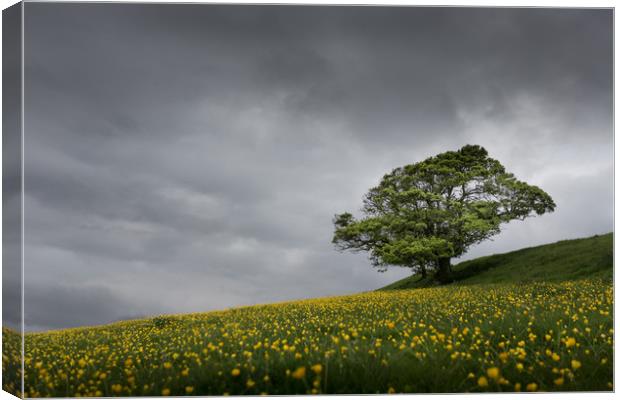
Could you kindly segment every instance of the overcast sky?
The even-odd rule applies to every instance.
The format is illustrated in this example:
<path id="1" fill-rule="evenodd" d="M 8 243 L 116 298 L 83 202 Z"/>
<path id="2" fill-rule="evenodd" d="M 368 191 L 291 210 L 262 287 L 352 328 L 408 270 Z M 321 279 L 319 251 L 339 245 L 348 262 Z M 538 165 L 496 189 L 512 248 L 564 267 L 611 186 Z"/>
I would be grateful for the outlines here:
<path id="1" fill-rule="evenodd" d="M 392 169 L 469 143 L 482 145 L 520 179 L 541 186 L 558 204 L 554 214 L 508 224 L 494 240 L 471 249 L 467 258 L 613 230 L 612 10 L 255 6 L 72 4 L 27 3 L 25 10 L 25 289 L 26 330 L 35 330 L 93 324 L 163 313 L 196 312 L 251 304 L 372 290 L 409 274 L 405 268 L 379 274 L 363 254 L 337 253 L 331 243 L 333 214 L 348 211 L 358 213 L 364 193 Z"/>

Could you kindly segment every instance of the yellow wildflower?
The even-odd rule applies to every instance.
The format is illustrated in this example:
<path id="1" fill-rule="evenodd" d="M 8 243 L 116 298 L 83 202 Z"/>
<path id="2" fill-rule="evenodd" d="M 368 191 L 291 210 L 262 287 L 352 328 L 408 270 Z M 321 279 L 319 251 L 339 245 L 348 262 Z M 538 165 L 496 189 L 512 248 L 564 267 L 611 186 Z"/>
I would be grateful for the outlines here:
<path id="1" fill-rule="evenodd" d="M 306 369 L 306 368 L 302 366 L 303 367 L 298 367 L 295 371 L 291 373 L 291 376 L 296 379 L 302 379 L 305 377 Z"/>
<path id="2" fill-rule="evenodd" d="M 487 369 L 487 376 L 492 379 L 498 379 L 500 375 L 500 371 L 499 368 L 495 367 L 492 367 Z"/>
<path id="3" fill-rule="evenodd" d="M 322 371 L 322 366 L 321 364 L 317 364 L 311 367 L 312 371 L 316 374 L 320 374 Z"/>

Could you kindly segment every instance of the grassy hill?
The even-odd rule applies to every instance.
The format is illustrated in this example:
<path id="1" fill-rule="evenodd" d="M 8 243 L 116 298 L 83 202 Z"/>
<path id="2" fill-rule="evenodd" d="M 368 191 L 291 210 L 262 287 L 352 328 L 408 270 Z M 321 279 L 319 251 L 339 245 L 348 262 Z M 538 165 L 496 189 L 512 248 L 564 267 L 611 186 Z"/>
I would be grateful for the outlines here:
<path id="1" fill-rule="evenodd" d="M 613 284 L 609 278 L 612 273 L 612 234 L 585 239 L 567 241 L 469 261 L 457 265 L 457 284 L 434 287 L 376 291 L 352 295 L 237 308 L 221 311 L 125 321 L 107 325 L 25 334 L 25 396 L 30 397 L 62 397 L 301 394 L 455 393 L 485 391 L 613 391 Z M 21 338 L 18 333 L 3 327 L 3 390 L 20 395 Z M 398 282 L 391 287 L 416 287 L 431 284 L 413 279 Z"/>
<path id="2" fill-rule="evenodd" d="M 522 249 L 508 253 L 492 255 L 462 262 L 453 266 L 455 282 L 462 285 L 508 282 L 523 282 L 543 280 L 549 282 L 555 282 L 585 278 L 596 278 L 611 279 L 613 274 L 613 233 L 608 233 L 587 238 L 561 241 L 555 243 Z M 437 284 L 431 276 L 423 280 L 417 275 L 413 275 L 384 287 L 378 290 L 387 290 L 429 287 Z"/>

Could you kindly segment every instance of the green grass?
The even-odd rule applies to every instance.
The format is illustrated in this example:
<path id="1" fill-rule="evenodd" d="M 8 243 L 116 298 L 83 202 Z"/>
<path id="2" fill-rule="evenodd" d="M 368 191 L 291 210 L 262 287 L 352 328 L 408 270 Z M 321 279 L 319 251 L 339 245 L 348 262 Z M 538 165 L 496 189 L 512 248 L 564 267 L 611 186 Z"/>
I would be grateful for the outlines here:
<path id="1" fill-rule="evenodd" d="M 462 262 L 453 266 L 455 283 L 462 285 L 508 282 L 520 282 L 537 281 L 556 282 L 586 278 L 592 278 L 611 279 L 613 274 L 613 233 L 608 233 L 587 238 L 561 241 L 555 243 L 517 250 L 512 252 L 487 256 Z M 387 290 L 429 287 L 438 285 L 430 274 L 425 280 L 416 274 L 386 286 L 378 290 Z"/>

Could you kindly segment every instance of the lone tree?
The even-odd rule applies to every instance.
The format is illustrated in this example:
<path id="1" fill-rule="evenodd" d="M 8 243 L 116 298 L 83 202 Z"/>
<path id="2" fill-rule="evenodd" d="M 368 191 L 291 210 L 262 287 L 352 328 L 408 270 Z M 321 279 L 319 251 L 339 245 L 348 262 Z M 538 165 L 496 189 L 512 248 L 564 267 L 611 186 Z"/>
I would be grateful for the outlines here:
<path id="1" fill-rule="evenodd" d="M 397 168 L 384 176 L 378 186 L 371 188 L 364 198 L 362 210 L 364 217 L 356 220 L 351 213 L 337 214 L 334 219 L 335 230 L 333 241 L 338 250 L 367 251 L 372 262 L 382 273 L 390 265 L 408 267 L 426 277 L 429 270 L 436 270 L 435 278 L 443 283 L 451 279 L 451 258 L 464 254 L 470 246 L 481 242 L 500 232 L 500 225 L 515 219 L 523 220 L 528 217 L 554 211 L 555 204 L 551 197 L 541 189 L 518 180 L 496 160 L 491 158 L 483 147 L 475 145 L 466 145 L 459 150 L 445 152 L 417 163 Z"/>

